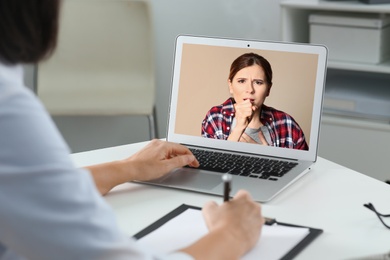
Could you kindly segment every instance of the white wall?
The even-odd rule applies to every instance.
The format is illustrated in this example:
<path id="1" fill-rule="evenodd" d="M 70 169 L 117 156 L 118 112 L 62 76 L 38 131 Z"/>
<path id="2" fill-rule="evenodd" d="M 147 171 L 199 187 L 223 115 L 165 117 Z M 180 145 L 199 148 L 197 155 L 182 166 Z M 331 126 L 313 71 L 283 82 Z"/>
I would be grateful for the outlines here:
<path id="1" fill-rule="evenodd" d="M 157 109 L 157 115 L 160 139 L 166 135 L 167 116 L 173 58 L 174 42 L 177 34 L 192 34 L 210 36 L 245 38 L 264 40 L 280 40 L 279 4 L 281 0 L 157 0 L 150 0 L 154 17 L 156 53 Z M 146 140 L 148 139 L 148 124 L 146 118 L 140 117 L 55 117 L 54 120 L 70 146 L 73 152 L 76 152 L 113 146 Z M 26 81 L 29 86 L 33 85 L 32 74 L 30 69 Z"/>

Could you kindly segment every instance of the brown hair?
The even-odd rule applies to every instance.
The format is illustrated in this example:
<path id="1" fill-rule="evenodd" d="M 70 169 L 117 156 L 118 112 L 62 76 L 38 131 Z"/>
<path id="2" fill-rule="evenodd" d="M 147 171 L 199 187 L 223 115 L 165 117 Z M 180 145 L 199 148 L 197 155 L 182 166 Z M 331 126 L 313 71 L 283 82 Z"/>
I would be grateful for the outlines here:
<path id="1" fill-rule="evenodd" d="M 257 54 L 253 53 L 245 53 L 234 60 L 230 67 L 229 80 L 232 81 L 237 72 L 244 68 L 255 65 L 256 64 L 263 68 L 265 74 L 266 80 L 265 78 L 266 82 L 269 86 L 272 86 L 272 69 L 270 63 L 263 57 Z"/>
<path id="2" fill-rule="evenodd" d="M 56 47 L 58 30 L 58 21 L 60 4 L 60 0 L 0 0 L 0 60 L 8 64 L 25 63 L 32 63 L 37 62 L 51 54 Z"/>

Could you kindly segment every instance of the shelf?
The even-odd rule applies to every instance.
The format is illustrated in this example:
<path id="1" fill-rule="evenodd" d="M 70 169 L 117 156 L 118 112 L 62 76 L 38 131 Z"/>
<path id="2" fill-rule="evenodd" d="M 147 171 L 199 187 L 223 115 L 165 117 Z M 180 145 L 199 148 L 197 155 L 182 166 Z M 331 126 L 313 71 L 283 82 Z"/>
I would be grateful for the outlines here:
<path id="1" fill-rule="evenodd" d="M 390 60 L 377 64 L 346 62 L 328 59 L 328 66 L 321 122 L 320 155 L 336 161 L 341 164 L 347 165 L 361 172 L 365 172 L 369 175 L 382 180 L 387 178 L 388 174 L 387 159 L 388 155 L 387 148 L 390 144 Z M 309 17 L 311 13 L 322 12 L 333 13 L 338 15 L 348 13 L 355 15 L 366 14 L 390 15 L 390 4 L 383 4 L 371 5 L 355 1 L 294 0 L 286 0 L 281 2 L 281 40 L 289 42 L 308 43 L 310 39 L 310 30 Z M 353 151 L 359 151 L 357 156 Z M 378 139 L 381 144 L 377 145 Z M 361 148 L 363 143 L 364 149 Z"/>
<path id="2" fill-rule="evenodd" d="M 289 0 L 281 2 L 281 6 L 284 7 L 304 9 L 319 10 L 340 11 L 359 12 L 370 13 L 368 12 L 375 13 L 390 13 L 390 4 L 381 4 L 371 5 L 359 2 L 360 1 L 335 1 L 313 0 L 312 1 L 306 0 Z"/>
<path id="3" fill-rule="evenodd" d="M 390 4 L 383 4 L 371 5 L 359 2 L 360 1 L 335 1 L 313 0 L 287 0 L 281 2 L 281 25 L 282 23 L 281 37 L 283 41 L 291 42 L 308 43 L 310 27 L 309 22 L 309 17 L 311 13 L 319 11 L 331 11 L 337 13 L 337 12 L 366 13 L 390 14 Z M 334 69 L 358 71 L 361 71 L 373 73 L 383 73 L 390 74 L 390 61 L 386 61 L 379 64 L 368 64 L 337 61 L 329 59 L 328 62 L 328 67 Z"/>
<path id="4" fill-rule="evenodd" d="M 370 120 L 360 118 L 356 117 L 349 117 L 337 115 L 325 112 L 324 113 L 321 119 L 322 123 L 342 126 L 354 128 L 366 129 L 370 130 L 381 131 L 388 133 L 390 133 L 390 126 L 389 122 Z"/>
<path id="5" fill-rule="evenodd" d="M 390 74 L 372 74 L 365 72 L 361 72 L 357 73 L 353 71 L 347 71 L 335 69 L 328 70 L 323 104 L 324 112 L 351 117 L 357 117 L 366 120 L 384 121 L 389 125 L 390 119 L 390 87 L 388 83 L 390 80 Z"/>
<path id="6" fill-rule="evenodd" d="M 382 73 L 386 73 L 390 74 L 390 61 L 388 61 L 378 64 L 374 64 L 354 63 L 344 62 L 328 60 L 328 68 L 344 70 L 362 71 L 365 72 Z"/>

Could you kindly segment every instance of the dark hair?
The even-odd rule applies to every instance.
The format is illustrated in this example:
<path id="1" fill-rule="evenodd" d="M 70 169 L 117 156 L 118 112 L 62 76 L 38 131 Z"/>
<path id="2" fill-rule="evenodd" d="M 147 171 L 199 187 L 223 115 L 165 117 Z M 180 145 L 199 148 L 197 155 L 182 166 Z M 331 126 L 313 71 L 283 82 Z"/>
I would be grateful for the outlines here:
<path id="1" fill-rule="evenodd" d="M 58 21 L 60 5 L 60 0 L 0 0 L 0 60 L 8 64 L 25 63 L 32 63 L 40 61 L 51 54 L 56 47 L 58 30 Z"/>
<path id="2" fill-rule="evenodd" d="M 234 60 L 230 67 L 229 80 L 232 81 L 237 72 L 244 68 L 255 65 L 256 64 L 263 68 L 265 74 L 266 80 L 265 78 L 266 82 L 269 86 L 272 86 L 272 69 L 270 63 L 263 57 L 257 54 L 253 53 L 245 53 Z"/>

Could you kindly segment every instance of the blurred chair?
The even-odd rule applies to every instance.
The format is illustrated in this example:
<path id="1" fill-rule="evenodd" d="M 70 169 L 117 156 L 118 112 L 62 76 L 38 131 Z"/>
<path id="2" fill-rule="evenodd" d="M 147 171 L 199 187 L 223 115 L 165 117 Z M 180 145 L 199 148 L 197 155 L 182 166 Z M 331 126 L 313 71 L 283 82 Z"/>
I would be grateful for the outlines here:
<path id="1" fill-rule="evenodd" d="M 62 5 L 58 43 L 56 51 L 49 59 L 37 66 L 37 79 L 36 86 L 37 94 L 52 116 L 66 115 L 79 116 L 108 115 L 146 115 L 149 120 L 149 134 L 151 139 L 157 137 L 157 132 L 155 100 L 154 54 L 152 23 L 150 11 L 148 2 L 133 0 L 63 0 Z"/>

